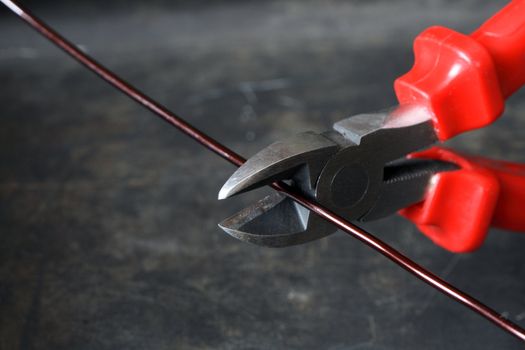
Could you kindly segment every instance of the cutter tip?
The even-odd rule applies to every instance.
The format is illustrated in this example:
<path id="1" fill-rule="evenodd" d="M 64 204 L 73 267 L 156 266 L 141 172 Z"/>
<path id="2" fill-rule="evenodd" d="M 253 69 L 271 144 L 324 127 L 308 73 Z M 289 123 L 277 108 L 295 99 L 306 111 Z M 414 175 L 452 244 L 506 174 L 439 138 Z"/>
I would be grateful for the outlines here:
<path id="1" fill-rule="evenodd" d="M 218 196 L 218 200 L 222 200 L 226 199 L 230 197 L 230 186 L 226 186 L 229 184 L 227 183 L 225 183 L 219 192 Z"/>
<path id="2" fill-rule="evenodd" d="M 243 192 L 247 190 L 250 185 L 252 185 L 255 179 L 252 178 L 243 174 L 244 168 L 241 167 L 239 172 L 239 169 L 226 181 L 220 190 L 218 195 L 218 199 L 221 200 L 226 199 L 235 195 Z"/>

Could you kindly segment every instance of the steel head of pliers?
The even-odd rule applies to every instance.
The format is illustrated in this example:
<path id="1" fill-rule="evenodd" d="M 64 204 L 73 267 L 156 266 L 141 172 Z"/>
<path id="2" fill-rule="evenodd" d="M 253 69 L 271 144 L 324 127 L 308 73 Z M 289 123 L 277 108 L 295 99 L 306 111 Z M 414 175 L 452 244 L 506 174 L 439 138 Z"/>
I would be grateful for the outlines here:
<path id="1" fill-rule="evenodd" d="M 409 205 L 422 200 L 431 176 L 437 172 L 456 168 L 453 164 L 437 161 L 404 159 L 405 155 L 428 146 L 438 140 L 428 112 L 424 108 L 416 106 L 404 106 L 382 113 L 357 115 L 334 123 L 333 130 L 322 133 L 306 132 L 272 144 L 252 157 L 233 174 L 220 190 L 219 200 L 277 181 L 288 181 L 305 196 L 314 200 L 348 220 L 368 221 L 389 215 Z M 335 232 L 335 228 L 286 196 L 276 193 L 262 199 L 222 222 L 219 226 L 229 234 L 244 241 L 267 246 L 285 246 L 297 244 L 320 238 Z"/>

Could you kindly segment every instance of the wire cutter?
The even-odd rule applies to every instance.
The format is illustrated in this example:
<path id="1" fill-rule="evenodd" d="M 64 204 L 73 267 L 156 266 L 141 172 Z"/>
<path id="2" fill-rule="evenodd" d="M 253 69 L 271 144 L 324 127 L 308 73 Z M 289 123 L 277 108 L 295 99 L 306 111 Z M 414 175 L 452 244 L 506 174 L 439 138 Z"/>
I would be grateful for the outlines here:
<path id="1" fill-rule="evenodd" d="M 525 232 L 525 165 L 468 156 L 442 147 L 421 150 L 465 132 L 483 127 L 493 122 L 503 113 L 505 100 L 525 83 L 525 0 L 514 0 L 469 36 L 443 27 L 431 27 L 420 34 L 414 41 L 415 64 L 410 71 L 396 80 L 394 84 L 399 106 L 379 113 L 356 115 L 335 123 L 332 130 L 321 133 L 309 132 L 298 134 L 270 145 L 252 157 L 233 174 L 220 190 L 219 200 L 277 181 L 287 182 L 307 197 L 318 202 L 348 220 L 368 221 L 388 216 L 397 212 L 412 221 L 425 234 L 438 245 L 452 252 L 470 252 L 482 244 L 490 226 Z M 336 231 L 334 227 L 282 194 L 274 193 L 262 199 L 222 222 L 219 227 L 238 239 L 265 246 L 280 247 L 298 244 L 324 237 Z"/>

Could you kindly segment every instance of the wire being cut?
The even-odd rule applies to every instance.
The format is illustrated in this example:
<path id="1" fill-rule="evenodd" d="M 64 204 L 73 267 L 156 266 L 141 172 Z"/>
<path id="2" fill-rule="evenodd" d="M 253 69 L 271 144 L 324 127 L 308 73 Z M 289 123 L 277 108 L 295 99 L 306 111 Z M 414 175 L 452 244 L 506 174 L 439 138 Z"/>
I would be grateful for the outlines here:
<path id="1" fill-rule="evenodd" d="M 374 249 L 412 274 L 447 296 L 460 303 L 492 322 L 499 327 L 525 342 L 525 329 L 504 318 L 498 313 L 466 293 L 463 292 L 421 266 L 384 242 L 332 212 L 300 195 L 292 188 L 284 183 L 278 182 L 270 185 L 276 190 L 288 196 L 303 206 Z M 245 162 L 244 158 L 196 128 L 122 79 L 78 48 L 22 6 L 12 0 L 0 0 L 6 6 L 30 26 L 53 43 L 114 87 L 161 118 L 218 155 L 235 165 L 240 166 Z"/>

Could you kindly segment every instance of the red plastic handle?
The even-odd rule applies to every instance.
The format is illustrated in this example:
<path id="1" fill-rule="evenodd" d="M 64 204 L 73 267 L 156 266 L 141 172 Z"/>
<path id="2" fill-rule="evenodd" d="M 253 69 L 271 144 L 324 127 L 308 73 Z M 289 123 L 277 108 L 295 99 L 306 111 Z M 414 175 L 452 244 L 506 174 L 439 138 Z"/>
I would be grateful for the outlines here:
<path id="1" fill-rule="evenodd" d="M 460 133 L 485 126 L 496 120 L 503 113 L 505 99 L 522 86 L 525 82 L 525 0 L 514 0 L 490 19 L 471 35 L 464 35 L 443 27 L 431 27 L 419 35 L 414 42 L 415 64 L 409 72 L 395 81 L 395 89 L 400 104 L 424 104 L 432 112 L 434 125 L 440 140 L 444 141 Z"/>
<path id="2" fill-rule="evenodd" d="M 467 252 L 478 248 L 483 242 L 490 226 L 516 231 L 525 232 L 525 165 L 487 159 L 479 157 L 467 156 L 445 148 L 436 147 L 429 150 L 413 154 L 409 157 L 443 160 L 457 164 L 461 169 L 456 171 L 440 173 L 434 176 L 427 194 L 425 201 L 402 210 L 401 214 L 415 223 L 417 227 L 437 244 L 448 250 L 455 252 Z"/>

